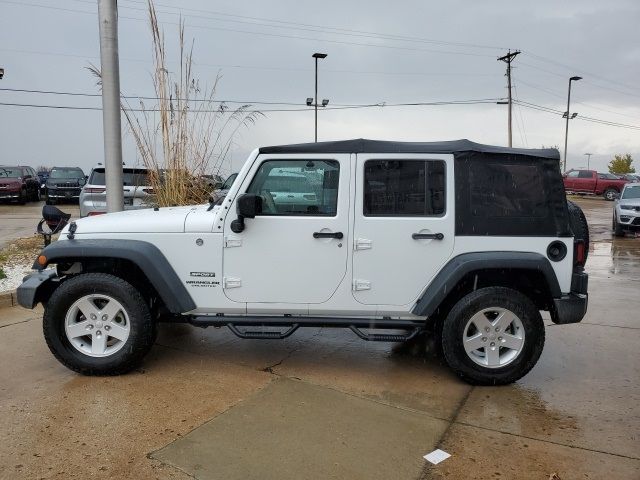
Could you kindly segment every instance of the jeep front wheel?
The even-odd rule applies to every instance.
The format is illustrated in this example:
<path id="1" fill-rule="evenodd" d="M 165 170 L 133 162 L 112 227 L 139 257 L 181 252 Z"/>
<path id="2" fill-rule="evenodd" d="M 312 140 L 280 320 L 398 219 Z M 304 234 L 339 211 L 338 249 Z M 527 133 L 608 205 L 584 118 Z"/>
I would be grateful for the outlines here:
<path id="1" fill-rule="evenodd" d="M 118 277 L 112 275 L 99 273 L 80 274 L 66 281 L 54 291 L 46 305 L 43 323 L 44 335 L 50 350 L 61 363 L 74 371 L 88 375 L 115 375 L 125 373 L 136 367 L 154 343 L 155 328 L 148 306 L 139 292 L 130 284 Z"/>
<path id="2" fill-rule="evenodd" d="M 539 359 L 543 348 L 545 336 L 544 325 L 539 311 L 530 299 L 518 291 L 501 287 L 490 287 L 477 290 L 460 299 L 451 310 L 444 321 L 442 336 L 442 345 L 445 358 L 450 367 L 462 378 L 471 383 L 482 385 L 498 385 L 512 383 L 530 371 Z"/>

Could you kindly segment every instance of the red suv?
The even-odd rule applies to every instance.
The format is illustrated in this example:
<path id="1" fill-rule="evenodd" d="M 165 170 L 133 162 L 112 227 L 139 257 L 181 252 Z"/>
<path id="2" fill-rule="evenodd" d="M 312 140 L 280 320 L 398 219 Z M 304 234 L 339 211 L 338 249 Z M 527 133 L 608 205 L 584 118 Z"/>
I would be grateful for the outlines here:
<path id="1" fill-rule="evenodd" d="M 21 204 L 31 201 L 40 201 L 40 183 L 36 173 L 31 167 L 25 166 L 0 166 L 0 200 L 14 200 Z"/>

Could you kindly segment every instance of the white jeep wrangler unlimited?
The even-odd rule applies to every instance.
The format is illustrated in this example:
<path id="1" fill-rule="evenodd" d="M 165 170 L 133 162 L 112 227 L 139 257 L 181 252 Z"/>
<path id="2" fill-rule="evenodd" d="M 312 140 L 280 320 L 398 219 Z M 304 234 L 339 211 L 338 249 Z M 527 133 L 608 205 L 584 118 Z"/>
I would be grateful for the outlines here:
<path id="1" fill-rule="evenodd" d="M 227 326 L 241 338 L 284 339 L 300 327 L 348 327 L 366 341 L 404 341 L 427 329 L 440 337 L 445 360 L 464 380 L 479 384 L 505 384 L 519 379 L 535 365 L 543 349 L 545 330 L 540 311 L 548 311 L 554 323 L 580 322 L 587 309 L 587 274 L 583 271 L 588 249 L 588 229 L 581 209 L 566 201 L 557 150 L 527 150 L 479 145 L 466 140 L 434 143 L 400 143 L 362 139 L 260 148 L 251 154 L 225 198 L 217 204 L 123 212 L 78 220 L 65 227 L 59 240 L 44 249 L 34 264 L 36 271 L 18 289 L 19 304 L 28 308 L 44 303 L 44 336 L 55 357 L 70 369 L 89 375 L 119 374 L 134 368 L 153 345 L 158 321 L 183 321 L 199 326 Z"/>

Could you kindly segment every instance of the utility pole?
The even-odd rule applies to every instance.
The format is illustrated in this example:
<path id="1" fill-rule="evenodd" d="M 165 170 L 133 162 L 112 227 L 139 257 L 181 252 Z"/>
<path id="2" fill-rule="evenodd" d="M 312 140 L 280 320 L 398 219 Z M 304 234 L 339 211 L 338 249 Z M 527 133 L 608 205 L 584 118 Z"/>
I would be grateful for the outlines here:
<path id="1" fill-rule="evenodd" d="M 98 0 L 99 27 L 100 43 L 102 92 L 105 169 L 107 212 L 113 212 L 122 211 L 124 202 L 123 186 L 121 122 L 120 101 L 119 62 L 118 55 L 117 0 Z"/>
<path id="2" fill-rule="evenodd" d="M 570 105 L 571 87 L 572 81 L 578 81 L 583 78 L 579 76 L 573 76 L 569 78 L 568 89 L 567 107 L 566 116 L 565 142 L 564 149 L 564 160 L 563 165 L 561 171 L 566 172 L 567 160 L 568 131 L 569 120 L 577 115 L 574 112 L 573 117 L 570 116 Z"/>
<path id="3" fill-rule="evenodd" d="M 590 170 L 590 158 L 592 154 L 593 153 L 585 153 L 584 155 L 588 157 L 587 162 L 588 162 L 587 165 L 587 170 Z"/>
<path id="4" fill-rule="evenodd" d="M 512 148 L 512 94 L 511 71 L 511 63 L 516 56 L 522 52 L 516 51 L 512 52 L 509 50 L 508 54 L 498 58 L 497 60 L 505 62 L 507 64 L 507 68 L 506 75 L 508 79 L 508 146 Z"/>

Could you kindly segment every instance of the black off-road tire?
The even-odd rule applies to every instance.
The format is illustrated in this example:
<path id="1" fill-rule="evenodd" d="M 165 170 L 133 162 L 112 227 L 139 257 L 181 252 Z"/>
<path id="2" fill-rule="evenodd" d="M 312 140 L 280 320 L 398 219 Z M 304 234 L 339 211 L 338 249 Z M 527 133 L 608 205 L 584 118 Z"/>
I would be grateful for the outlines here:
<path id="1" fill-rule="evenodd" d="M 22 188 L 20 191 L 18 199 L 18 204 L 23 205 L 25 205 L 27 201 L 27 194 L 26 189 Z"/>
<path id="2" fill-rule="evenodd" d="M 615 237 L 623 237 L 625 233 L 623 228 L 621 224 L 617 221 L 615 214 L 614 214 L 612 223 L 612 227 L 613 233 Z"/>
<path id="3" fill-rule="evenodd" d="M 156 327 L 147 304 L 137 289 L 124 280 L 114 275 L 99 273 L 88 273 L 75 276 L 63 282 L 54 292 L 46 304 L 43 322 L 43 329 L 46 342 L 53 355 L 64 365 L 72 370 L 85 375 L 119 375 L 130 371 L 139 365 L 154 343 L 156 334 Z M 130 332 L 125 344 L 120 350 L 106 357 L 92 357 L 77 350 L 69 341 L 65 333 L 65 317 L 69 308 L 78 298 L 90 294 L 104 294 L 116 299 L 124 308 L 129 318 Z"/>
<path id="4" fill-rule="evenodd" d="M 502 385 L 514 382 L 528 373 L 536 364 L 542 352 L 545 339 L 545 327 L 539 311 L 530 299 L 518 291 L 502 287 L 488 287 L 479 289 L 460 299 L 451 310 L 444 321 L 442 333 L 442 347 L 445 359 L 449 366 L 466 382 L 477 385 Z M 485 367 L 477 364 L 469 357 L 464 348 L 463 341 L 464 331 L 467 323 L 472 316 L 483 309 L 491 307 L 500 307 L 505 308 L 516 314 L 522 323 L 525 334 L 525 338 L 523 348 L 515 359 L 503 367 L 493 368 Z"/>
<path id="5" fill-rule="evenodd" d="M 576 240 L 582 240 L 585 245 L 585 263 L 588 257 L 590 236 L 589 235 L 589 227 L 585 216 L 581 208 L 575 203 L 567 199 L 567 203 L 569 214 L 569 218 L 570 226 Z"/>

